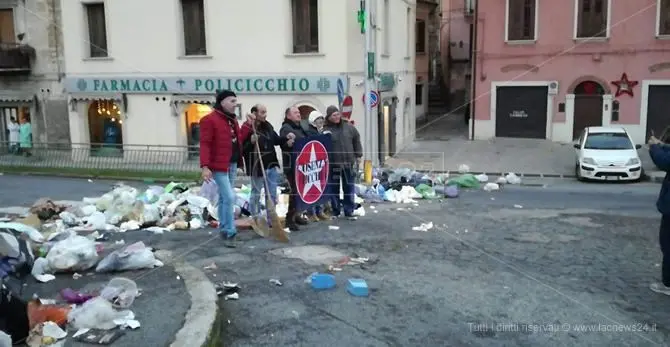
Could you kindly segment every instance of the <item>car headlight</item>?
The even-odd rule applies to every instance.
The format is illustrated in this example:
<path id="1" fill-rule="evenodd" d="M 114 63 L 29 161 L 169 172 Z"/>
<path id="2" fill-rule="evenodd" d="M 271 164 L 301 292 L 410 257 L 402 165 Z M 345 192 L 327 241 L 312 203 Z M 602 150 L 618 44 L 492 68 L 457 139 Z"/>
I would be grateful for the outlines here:
<path id="1" fill-rule="evenodd" d="M 627 166 L 640 164 L 640 160 L 637 158 L 631 158 L 631 160 L 630 158 L 626 164 Z"/>
<path id="2" fill-rule="evenodd" d="M 589 165 L 596 165 L 596 164 L 595 160 L 591 158 L 586 157 L 582 159 L 582 163 Z"/>

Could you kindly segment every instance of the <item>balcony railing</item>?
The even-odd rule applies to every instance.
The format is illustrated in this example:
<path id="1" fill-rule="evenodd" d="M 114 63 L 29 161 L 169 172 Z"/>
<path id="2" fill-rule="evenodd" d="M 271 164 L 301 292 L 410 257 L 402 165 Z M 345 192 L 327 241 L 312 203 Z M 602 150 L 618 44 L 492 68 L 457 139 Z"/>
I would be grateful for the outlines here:
<path id="1" fill-rule="evenodd" d="M 13 74 L 30 73 L 32 70 L 32 60 L 35 56 L 35 49 L 29 45 L 13 43 L 0 43 L 0 74 Z"/>

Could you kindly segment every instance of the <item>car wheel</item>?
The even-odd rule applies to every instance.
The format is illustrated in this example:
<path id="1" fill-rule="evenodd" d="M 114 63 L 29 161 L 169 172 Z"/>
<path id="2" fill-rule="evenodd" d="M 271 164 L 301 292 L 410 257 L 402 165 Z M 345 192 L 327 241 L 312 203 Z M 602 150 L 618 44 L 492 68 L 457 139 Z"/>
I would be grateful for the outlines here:
<path id="1" fill-rule="evenodd" d="M 580 174 L 579 164 L 576 164 L 575 167 L 575 176 L 578 181 L 584 181 L 584 179 Z"/>
<path id="2" fill-rule="evenodd" d="M 645 169 L 641 169 L 640 177 L 637 179 L 633 181 L 636 182 L 634 183 L 641 182 L 647 179 L 646 174 L 644 170 Z"/>

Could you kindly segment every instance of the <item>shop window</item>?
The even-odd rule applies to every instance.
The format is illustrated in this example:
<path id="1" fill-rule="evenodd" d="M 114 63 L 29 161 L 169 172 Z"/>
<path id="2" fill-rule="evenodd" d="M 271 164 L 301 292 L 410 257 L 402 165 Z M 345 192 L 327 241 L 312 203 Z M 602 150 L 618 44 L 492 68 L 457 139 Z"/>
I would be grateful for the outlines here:
<path id="1" fill-rule="evenodd" d="M 187 144 L 189 148 L 189 158 L 194 158 L 199 156 L 200 136 L 200 120 L 212 111 L 212 109 L 209 105 L 193 103 L 189 105 L 184 112 L 184 119 L 186 123 L 187 137 Z"/>
<path id="2" fill-rule="evenodd" d="M 123 121 L 120 107 L 115 101 L 109 100 L 100 100 L 92 102 L 89 106 L 88 115 L 91 152 L 91 156 L 118 156 L 122 155 L 123 149 Z"/>

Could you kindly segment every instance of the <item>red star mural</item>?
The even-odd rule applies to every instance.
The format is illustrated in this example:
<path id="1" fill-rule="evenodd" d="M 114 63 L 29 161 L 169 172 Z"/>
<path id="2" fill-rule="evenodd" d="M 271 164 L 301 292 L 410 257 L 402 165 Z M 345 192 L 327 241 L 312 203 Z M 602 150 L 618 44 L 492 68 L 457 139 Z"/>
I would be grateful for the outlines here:
<path id="1" fill-rule="evenodd" d="M 627 94 L 632 97 L 634 97 L 633 88 L 640 83 L 637 81 L 633 81 L 629 80 L 627 74 L 623 73 L 619 81 L 614 81 L 610 82 L 618 88 L 616 92 L 615 97 L 619 97 L 623 94 Z"/>

